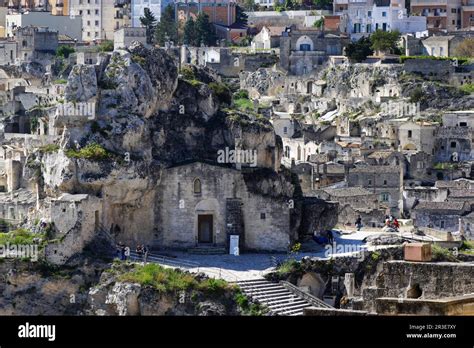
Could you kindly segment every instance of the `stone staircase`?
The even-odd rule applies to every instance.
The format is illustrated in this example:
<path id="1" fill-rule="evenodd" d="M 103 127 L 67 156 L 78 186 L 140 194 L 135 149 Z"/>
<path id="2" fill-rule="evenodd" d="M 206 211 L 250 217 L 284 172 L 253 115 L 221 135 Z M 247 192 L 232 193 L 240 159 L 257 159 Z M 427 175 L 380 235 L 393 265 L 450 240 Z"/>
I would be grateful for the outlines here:
<path id="1" fill-rule="evenodd" d="M 197 247 L 190 248 L 186 251 L 191 254 L 210 255 L 227 254 L 227 251 L 225 247 L 204 246 L 199 246 Z"/>
<path id="2" fill-rule="evenodd" d="M 268 281 L 264 279 L 258 279 L 256 280 L 248 280 L 235 282 L 242 290 L 244 294 L 263 305 L 269 308 L 270 312 L 277 315 L 286 316 L 296 316 L 303 315 L 303 308 L 314 306 L 314 304 L 290 291 L 281 284 Z"/>

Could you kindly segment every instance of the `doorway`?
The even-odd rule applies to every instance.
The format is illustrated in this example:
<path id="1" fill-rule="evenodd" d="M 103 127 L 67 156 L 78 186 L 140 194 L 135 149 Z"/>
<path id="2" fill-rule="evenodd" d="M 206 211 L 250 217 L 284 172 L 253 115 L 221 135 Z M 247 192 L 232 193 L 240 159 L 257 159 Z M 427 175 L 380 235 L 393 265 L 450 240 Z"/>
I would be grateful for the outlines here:
<path id="1" fill-rule="evenodd" d="M 198 215 L 198 243 L 212 243 L 213 241 L 213 215 Z"/>

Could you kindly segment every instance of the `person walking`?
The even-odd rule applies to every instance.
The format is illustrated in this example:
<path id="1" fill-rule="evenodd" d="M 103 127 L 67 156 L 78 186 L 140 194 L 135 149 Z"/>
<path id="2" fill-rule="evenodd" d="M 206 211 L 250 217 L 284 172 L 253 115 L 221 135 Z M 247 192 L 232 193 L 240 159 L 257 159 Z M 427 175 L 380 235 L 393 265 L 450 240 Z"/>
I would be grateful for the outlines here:
<path id="1" fill-rule="evenodd" d="M 356 220 L 355 225 L 357 229 L 357 231 L 361 231 L 360 230 L 362 227 L 362 222 L 360 214 Z"/>

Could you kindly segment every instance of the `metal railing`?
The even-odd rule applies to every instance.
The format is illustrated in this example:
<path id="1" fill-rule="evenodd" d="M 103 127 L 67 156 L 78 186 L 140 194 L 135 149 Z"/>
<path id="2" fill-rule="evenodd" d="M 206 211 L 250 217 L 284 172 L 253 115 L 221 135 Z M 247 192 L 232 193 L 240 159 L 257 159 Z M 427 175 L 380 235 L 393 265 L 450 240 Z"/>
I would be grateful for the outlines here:
<path id="1" fill-rule="evenodd" d="M 161 265 L 173 267 L 189 271 L 195 273 L 203 273 L 211 278 L 218 279 L 225 279 L 228 281 L 234 281 L 236 282 L 242 279 L 238 275 L 225 269 L 219 268 L 210 268 L 204 267 L 198 263 L 193 261 L 178 259 L 156 254 L 150 254 L 150 252 L 147 256 L 147 262 L 157 263 Z M 139 254 L 134 251 L 130 251 L 130 260 L 140 262 L 144 262 L 144 256 Z"/>
<path id="2" fill-rule="evenodd" d="M 196 262 L 185 260 L 180 260 L 165 256 L 156 254 L 152 254 L 148 253 L 147 258 L 147 262 L 157 263 L 162 265 L 175 267 L 177 268 L 189 270 L 190 269 L 197 269 L 197 272 L 199 272 L 200 264 Z M 130 259 L 134 261 L 144 261 L 144 256 L 139 254 L 134 251 L 130 251 Z"/>
<path id="3" fill-rule="evenodd" d="M 280 281 L 280 284 L 288 290 L 297 296 L 301 298 L 302 298 L 316 307 L 323 308 L 328 308 L 332 309 L 335 307 L 333 307 L 316 297 L 312 295 L 305 292 L 304 292 L 294 285 L 288 282 L 284 281 Z"/>

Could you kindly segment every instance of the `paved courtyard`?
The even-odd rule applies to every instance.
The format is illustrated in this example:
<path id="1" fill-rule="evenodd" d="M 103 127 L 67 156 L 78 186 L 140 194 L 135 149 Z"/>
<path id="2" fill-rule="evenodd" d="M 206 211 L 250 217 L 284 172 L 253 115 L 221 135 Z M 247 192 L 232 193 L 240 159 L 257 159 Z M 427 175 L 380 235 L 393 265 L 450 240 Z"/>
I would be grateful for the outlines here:
<path id="1" fill-rule="evenodd" d="M 285 253 L 246 253 L 236 256 L 227 254 L 221 255 L 209 255 L 193 254 L 182 252 L 173 251 L 166 254 L 170 257 L 176 258 L 177 261 L 181 260 L 196 263 L 200 266 L 189 268 L 190 271 L 198 272 L 203 272 L 212 277 L 221 278 L 229 281 L 233 281 L 262 278 L 265 274 L 275 269 L 275 262 L 282 262 L 290 256 Z M 324 259 L 332 257 L 348 256 L 366 249 L 371 250 L 389 247 L 387 246 L 372 246 L 368 249 L 364 239 L 369 236 L 387 234 L 382 232 L 352 231 L 342 231 L 342 233 L 334 233 L 334 237 L 336 248 L 332 250 L 311 241 L 302 245 L 302 250 L 294 258 L 298 260 L 306 256 L 313 257 L 318 257 Z"/>

